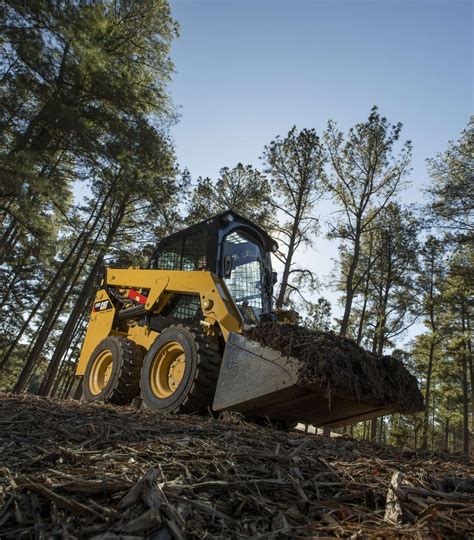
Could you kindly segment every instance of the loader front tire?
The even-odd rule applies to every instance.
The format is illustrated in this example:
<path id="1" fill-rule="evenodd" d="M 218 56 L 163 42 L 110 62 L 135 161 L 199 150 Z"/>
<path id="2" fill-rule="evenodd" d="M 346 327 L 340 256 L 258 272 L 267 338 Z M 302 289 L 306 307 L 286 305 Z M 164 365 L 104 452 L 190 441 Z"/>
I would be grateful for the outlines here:
<path id="1" fill-rule="evenodd" d="M 140 383 L 142 400 L 144 407 L 164 414 L 169 413 L 193 413 L 204 414 L 212 404 L 220 368 L 221 358 L 216 341 L 203 335 L 199 331 L 180 325 L 175 325 L 167 328 L 158 336 L 146 355 L 143 364 Z"/>
<path id="2" fill-rule="evenodd" d="M 87 366 L 83 379 L 83 398 L 87 401 L 101 401 L 121 405 L 129 404 L 139 391 L 140 373 L 143 361 L 143 350 L 133 342 L 125 338 L 116 336 L 109 336 L 100 342 L 92 354 Z"/>

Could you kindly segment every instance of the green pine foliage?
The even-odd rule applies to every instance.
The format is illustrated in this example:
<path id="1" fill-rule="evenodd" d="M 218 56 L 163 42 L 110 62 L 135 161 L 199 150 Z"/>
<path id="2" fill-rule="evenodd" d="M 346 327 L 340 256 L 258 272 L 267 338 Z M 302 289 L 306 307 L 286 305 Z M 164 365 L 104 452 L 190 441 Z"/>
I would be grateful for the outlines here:
<path id="1" fill-rule="evenodd" d="M 326 154 L 321 140 L 314 129 L 306 129 L 298 130 L 295 125 L 284 138 L 278 136 L 265 147 L 262 158 L 265 165 L 265 172 L 269 176 L 273 192 L 271 204 L 273 209 L 273 218 L 271 227 L 280 245 L 276 257 L 283 267 L 276 300 L 276 308 L 292 306 L 298 301 L 309 307 L 309 301 L 302 292 L 306 291 L 315 292 L 320 285 L 314 272 L 309 268 L 302 268 L 297 262 L 298 254 L 305 248 L 311 248 L 315 237 L 319 230 L 319 219 L 317 213 L 317 203 L 327 191 L 324 182 L 325 174 L 324 167 L 327 160 Z"/>
<path id="2" fill-rule="evenodd" d="M 196 184 L 191 192 L 187 206 L 187 223 L 192 224 L 224 211 L 230 209 L 260 225 L 268 228 L 271 214 L 271 188 L 268 179 L 260 172 L 252 166 L 239 163 L 233 168 L 225 167 L 220 170 L 218 179 L 214 183 L 209 177 L 203 178 L 198 178 Z"/>
<path id="3" fill-rule="evenodd" d="M 169 56 L 171 43 L 177 33 L 177 23 L 171 18 L 168 2 L 159 0 L 141 2 L 121 1 L 83 2 L 3 2 L 0 13 L 4 30 L 1 46 L 3 92 L 0 99 L 0 167 L 2 171 L 0 220 L 2 225 L 1 273 L 0 278 L 4 295 L 1 316 L 0 366 L 6 370 L 19 365 L 21 370 L 13 389 L 22 391 L 38 378 L 38 367 L 46 356 L 51 361 L 36 390 L 43 395 L 52 392 L 54 378 L 61 369 L 76 358 L 90 303 L 102 266 L 120 253 L 138 253 L 173 225 L 172 210 L 182 186 L 175 163 L 173 146 L 168 135 L 168 128 L 175 120 L 175 113 L 166 89 L 174 70 Z M 21 349 L 23 362 L 16 360 Z"/>

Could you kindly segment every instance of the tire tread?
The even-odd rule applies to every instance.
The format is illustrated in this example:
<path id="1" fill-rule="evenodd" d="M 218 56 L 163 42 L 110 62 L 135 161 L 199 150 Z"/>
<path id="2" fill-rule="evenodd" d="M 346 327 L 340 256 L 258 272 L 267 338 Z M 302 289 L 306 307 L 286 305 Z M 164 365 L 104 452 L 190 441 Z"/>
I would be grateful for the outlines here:
<path id="1" fill-rule="evenodd" d="M 202 334 L 198 329 L 180 324 L 168 326 L 166 330 L 175 330 L 180 331 L 188 335 L 191 339 L 194 345 L 196 353 L 196 368 L 194 378 L 185 397 L 177 406 L 168 412 L 174 413 L 205 414 L 213 401 L 222 359 L 220 354 L 217 340 L 211 338 Z"/>
<path id="2" fill-rule="evenodd" d="M 106 395 L 99 400 L 118 405 L 128 405 L 139 392 L 140 376 L 144 353 L 142 348 L 138 346 L 132 341 L 126 338 L 118 336 L 109 336 L 102 341 L 113 342 L 118 352 L 118 358 L 113 358 L 119 370 L 118 375 L 113 382 Z M 85 379 L 82 384 L 88 384 Z"/>

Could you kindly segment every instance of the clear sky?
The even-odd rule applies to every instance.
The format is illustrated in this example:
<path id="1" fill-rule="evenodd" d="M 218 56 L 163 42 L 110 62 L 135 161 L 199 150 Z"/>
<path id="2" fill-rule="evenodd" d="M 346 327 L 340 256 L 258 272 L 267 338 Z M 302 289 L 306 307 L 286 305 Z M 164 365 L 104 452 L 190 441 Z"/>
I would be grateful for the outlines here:
<path id="1" fill-rule="evenodd" d="M 457 138 L 472 113 L 473 2 L 466 0 L 170 0 L 174 16 L 181 26 L 181 37 L 173 44 L 172 57 L 177 71 L 170 89 L 175 103 L 180 107 L 181 121 L 172 131 L 180 165 L 188 167 L 193 177 L 208 176 L 215 179 L 220 168 L 241 162 L 257 165 L 264 146 L 278 134 L 285 135 L 292 125 L 323 130 L 328 119 L 333 118 L 343 130 L 366 118 L 375 103 L 389 120 L 404 123 L 402 137 L 413 141 L 414 151 L 412 179 L 413 187 L 402 197 L 405 202 L 419 202 L 423 199 L 422 186 L 428 182 L 424 160 L 445 149 L 448 140 Z M 330 271 L 336 250 L 321 237 L 317 242 L 317 253 L 304 253 L 303 260 L 310 261 L 322 278 Z"/>

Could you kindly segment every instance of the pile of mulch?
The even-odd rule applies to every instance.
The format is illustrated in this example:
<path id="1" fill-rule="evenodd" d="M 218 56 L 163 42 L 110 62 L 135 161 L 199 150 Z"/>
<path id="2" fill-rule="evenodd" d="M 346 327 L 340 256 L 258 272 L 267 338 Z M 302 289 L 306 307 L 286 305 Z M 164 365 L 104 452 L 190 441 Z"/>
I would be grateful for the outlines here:
<path id="1" fill-rule="evenodd" d="M 160 416 L 131 408 L 0 394 L 0 539 L 39 538 L 150 539 L 257 538 L 266 539 L 342 537 L 355 539 L 372 538 L 470 538 L 474 533 L 474 465 L 461 457 L 426 454 L 389 447 L 381 447 L 343 437 L 333 438 L 294 432 L 286 433 L 232 419 L 222 420 L 189 416 Z"/>
<path id="2" fill-rule="evenodd" d="M 334 390 L 342 391 L 357 399 L 377 406 L 387 404 L 404 413 L 416 412 L 423 409 L 423 397 L 418 387 L 416 378 L 408 372 L 401 361 L 391 356 L 380 356 L 370 353 L 358 345 L 354 340 L 342 337 L 332 332 L 315 331 L 301 326 L 271 322 L 260 324 L 246 332 L 246 336 L 266 347 L 280 351 L 285 356 L 295 358 L 301 362 L 298 376 L 300 385 L 315 385 L 325 388 L 329 394 Z"/>

